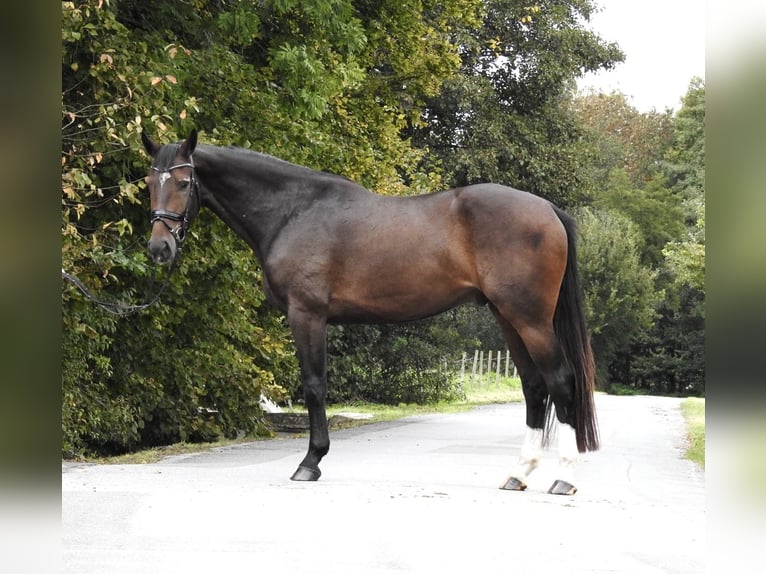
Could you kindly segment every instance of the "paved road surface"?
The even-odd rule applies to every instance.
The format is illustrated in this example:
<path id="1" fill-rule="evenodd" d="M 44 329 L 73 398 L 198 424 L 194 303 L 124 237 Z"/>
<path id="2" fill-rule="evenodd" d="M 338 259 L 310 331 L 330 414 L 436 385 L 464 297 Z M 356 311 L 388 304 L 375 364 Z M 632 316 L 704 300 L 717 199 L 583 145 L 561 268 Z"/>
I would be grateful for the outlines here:
<path id="1" fill-rule="evenodd" d="M 430 415 L 333 432 L 331 451 L 322 464 L 323 476 L 318 483 L 295 483 L 287 480 L 304 454 L 306 439 L 287 438 L 222 448 L 207 453 L 172 457 L 155 464 L 110 466 L 63 464 L 62 471 L 63 572 L 74 574 L 307 573 L 357 574 L 400 573 L 555 573 L 698 574 L 705 569 L 704 473 L 681 457 L 684 429 L 677 398 L 597 396 L 603 446 L 599 452 L 584 454 L 576 475 L 579 492 L 571 498 L 545 494 L 556 470 L 555 451 L 548 451 L 539 469 L 531 476 L 527 492 L 509 492 L 498 489 L 517 456 L 523 439 L 523 405 L 497 405 L 455 415 Z"/>

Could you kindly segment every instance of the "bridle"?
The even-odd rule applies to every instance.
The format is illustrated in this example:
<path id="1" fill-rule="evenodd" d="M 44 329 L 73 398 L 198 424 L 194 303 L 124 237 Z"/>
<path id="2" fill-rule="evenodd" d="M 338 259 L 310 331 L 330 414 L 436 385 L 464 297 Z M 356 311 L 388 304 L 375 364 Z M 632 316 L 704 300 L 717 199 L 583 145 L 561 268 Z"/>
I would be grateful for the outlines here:
<path id="1" fill-rule="evenodd" d="M 191 167 L 191 171 L 189 196 L 188 196 L 185 209 L 183 213 L 179 213 L 163 209 L 150 210 L 150 230 L 153 229 L 155 223 L 159 221 L 164 225 L 173 237 L 176 243 L 176 258 L 180 254 L 182 245 L 189 227 L 189 214 L 192 202 L 192 198 L 197 190 L 197 185 L 194 168 L 193 158 L 187 163 L 181 163 L 162 169 L 152 166 L 151 169 L 161 175 L 164 174 L 170 175 L 173 170 L 184 167 Z M 179 222 L 179 226 L 171 227 L 167 220 Z M 164 181 L 161 180 L 160 186 L 164 185 Z"/>

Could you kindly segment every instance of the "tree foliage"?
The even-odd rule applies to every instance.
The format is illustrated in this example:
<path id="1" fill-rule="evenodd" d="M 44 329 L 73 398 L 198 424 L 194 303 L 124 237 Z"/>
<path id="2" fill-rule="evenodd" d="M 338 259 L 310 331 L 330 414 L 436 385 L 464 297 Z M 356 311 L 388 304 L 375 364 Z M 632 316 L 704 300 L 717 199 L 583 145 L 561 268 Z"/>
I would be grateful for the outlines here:
<path id="1" fill-rule="evenodd" d="M 589 171 L 589 178 L 597 189 L 609 188 L 612 172 L 617 169 L 625 173 L 627 185 L 640 189 L 657 177 L 665 153 L 671 140 L 674 120 L 670 111 L 660 112 L 655 111 L 641 112 L 632 106 L 626 95 L 619 93 L 589 93 L 575 98 L 573 105 L 578 117 L 578 123 L 585 131 L 585 138 L 589 141 L 592 152 L 588 162 L 583 168 Z"/>
<path id="2" fill-rule="evenodd" d="M 669 181 L 675 194 L 682 199 L 685 212 L 685 235 L 669 243 L 663 251 L 670 271 L 676 282 L 704 292 L 705 250 L 705 93 L 704 83 L 698 78 L 694 78 L 690 84 L 674 123 L 673 141 L 665 157 Z"/>
<path id="3" fill-rule="evenodd" d="M 677 116 L 637 114 L 618 99 L 573 101 L 574 79 L 584 72 L 610 68 L 624 58 L 617 46 L 603 41 L 585 26 L 595 7 L 590 0 L 523 2 L 519 0 L 170 0 L 79 0 L 62 2 L 62 266 L 105 300 L 132 303 L 150 297 L 162 280 L 143 252 L 149 228 L 143 182 L 149 163 L 140 143 L 141 130 L 162 142 L 179 140 L 195 126 L 206 143 L 253 148 L 299 164 L 344 175 L 382 194 L 417 194 L 478 181 L 494 181 L 535 192 L 568 208 L 591 204 L 590 214 L 609 229 L 586 227 L 594 258 L 582 265 L 622 294 L 596 288 L 590 311 L 604 350 L 601 359 L 613 373 L 630 339 L 655 346 L 666 334 L 647 334 L 646 283 L 661 278 L 678 296 L 663 317 L 677 329 L 679 313 L 690 320 L 701 299 L 700 268 L 704 269 L 704 177 L 700 122 L 704 115 L 704 87 L 698 84 Z M 125 451 L 147 445 L 263 431 L 259 397 L 298 397 L 297 367 L 285 321 L 264 302 L 259 265 L 250 250 L 219 221 L 204 211 L 191 229 L 182 260 L 157 306 L 128 317 L 115 317 L 86 301 L 70 284 L 62 283 L 63 325 L 62 414 L 64 453 Z M 466 307 L 420 323 L 382 327 L 338 327 L 330 331 L 330 398 L 425 402 L 454 394 L 438 371 L 444 359 L 482 344 L 497 348 L 499 334 L 486 311 Z M 617 323 L 625 327 L 610 340 L 604 334 Z"/>
<path id="4" fill-rule="evenodd" d="M 601 364 L 609 366 L 601 374 L 601 384 L 606 387 L 614 383 L 664 393 L 704 393 L 704 86 L 699 79 L 693 79 L 677 113 L 640 112 L 631 107 L 623 94 L 587 94 L 574 99 L 573 106 L 581 120 L 591 152 L 587 163 L 593 188 L 591 206 L 628 218 L 636 238 L 640 264 L 646 277 L 652 277 L 653 290 L 660 296 L 653 300 L 654 319 L 648 323 L 632 322 L 624 325 L 625 331 L 609 353 L 597 350 Z M 593 308 L 603 312 L 609 307 L 601 302 Z M 611 279 L 617 282 L 621 268 L 616 268 Z M 585 281 L 586 292 L 594 287 Z M 584 256 L 586 266 L 594 264 Z M 594 314 L 596 327 L 599 320 Z"/>
<path id="5" fill-rule="evenodd" d="M 329 400 L 339 402 L 370 401 L 386 404 L 413 403 L 422 404 L 443 400 L 458 399 L 461 393 L 453 376 L 454 358 L 464 350 L 463 339 L 448 319 L 448 315 L 400 325 L 384 325 L 378 326 L 360 325 L 334 326 L 330 332 L 328 385 L 329 389 Z"/>
<path id="6" fill-rule="evenodd" d="M 419 168 L 424 153 L 400 135 L 422 99 L 437 92 L 442 81 L 457 68 L 457 48 L 448 31 L 453 22 L 474 20 L 481 2 L 469 0 L 415 3 L 277 0 L 263 2 L 210 0 L 141 2 L 130 0 L 81 0 L 62 4 L 62 267 L 106 300 L 134 302 L 151 293 L 152 270 L 142 249 L 149 222 L 142 196 L 148 163 L 138 140 L 143 129 L 162 142 L 180 139 L 195 125 L 207 143 L 254 148 L 302 164 L 346 175 L 382 193 L 415 193 L 440 188 L 439 174 L 424 174 Z M 133 317 L 117 318 L 88 303 L 70 284 L 63 285 L 63 423 L 65 452 L 116 451 L 177 440 L 196 440 L 261 430 L 260 394 L 279 397 L 293 388 L 297 370 L 285 321 L 263 304 L 259 268 L 250 251 L 221 222 L 203 213 L 192 229 L 182 262 L 158 305 Z"/>
<path id="7" fill-rule="evenodd" d="M 705 168 L 705 85 L 698 77 L 691 81 L 673 124 L 673 137 L 665 155 L 664 168 L 673 193 L 682 204 L 684 226 L 682 235 L 668 242 L 662 249 L 667 297 L 659 307 L 660 317 L 635 350 L 639 358 L 634 367 L 634 375 L 637 386 L 665 392 L 702 395 L 705 389 Z"/>
<path id="8" fill-rule="evenodd" d="M 640 256 L 641 236 L 637 226 L 626 216 L 616 211 L 605 211 L 586 208 L 577 211 L 580 230 L 580 245 L 578 254 L 581 260 L 582 282 L 585 292 L 585 307 L 591 332 L 592 344 L 598 368 L 598 384 L 607 389 L 614 380 L 624 380 L 624 372 L 616 372 L 620 364 L 619 357 L 651 327 L 656 317 L 655 307 L 662 299 L 662 294 L 655 290 L 656 273 L 642 265 Z"/>
<path id="9" fill-rule="evenodd" d="M 605 42 L 584 26 L 595 6 L 589 1 L 547 2 L 529 3 L 512 0 L 486 1 L 486 12 L 480 26 L 466 31 L 460 73 L 448 80 L 441 93 L 427 101 L 422 124 L 414 134 L 418 144 L 429 148 L 434 153 L 429 163 L 442 166 L 450 184 L 459 185 L 489 181 L 506 184 L 538 194 L 566 207 L 580 203 L 586 190 L 579 166 L 584 151 L 579 143 L 582 133 L 570 108 L 561 104 L 571 97 L 575 78 L 585 72 L 611 68 L 624 57 L 616 45 Z"/>

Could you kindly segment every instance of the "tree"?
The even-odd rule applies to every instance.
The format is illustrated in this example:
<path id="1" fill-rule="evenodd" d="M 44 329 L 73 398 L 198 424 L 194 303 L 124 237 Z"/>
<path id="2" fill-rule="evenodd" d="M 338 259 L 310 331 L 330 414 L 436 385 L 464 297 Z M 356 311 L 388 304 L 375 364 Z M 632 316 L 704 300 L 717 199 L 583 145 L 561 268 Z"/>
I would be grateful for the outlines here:
<path id="1" fill-rule="evenodd" d="M 596 191 L 609 188 L 613 170 L 618 169 L 623 171 L 627 179 L 626 184 L 635 189 L 642 189 L 657 176 L 661 169 L 664 156 L 672 137 L 673 118 L 670 112 L 641 112 L 632 106 L 624 94 L 614 91 L 610 94 L 592 93 L 580 95 L 573 100 L 572 105 L 580 124 L 585 130 L 584 136 L 589 142 L 591 149 L 589 160 L 583 168 L 588 170 Z"/>
<path id="2" fill-rule="evenodd" d="M 426 170 L 441 169 L 447 184 L 457 186 L 489 181 L 506 184 L 541 195 L 565 208 L 573 208 L 589 200 L 595 187 L 591 182 L 590 173 L 582 168 L 591 151 L 578 115 L 570 104 L 576 78 L 584 72 L 610 68 L 625 58 L 617 46 L 604 41 L 584 26 L 595 7 L 589 1 L 527 3 L 513 0 L 493 0 L 485 3 L 486 11 L 479 27 L 467 27 L 457 33 L 462 39 L 460 73 L 446 80 L 440 94 L 427 99 L 422 120 L 412 126 L 413 141 L 430 152 L 425 161 Z M 504 346 L 500 332 L 490 314 L 481 310 L 466 308 L 455 313 L 461 320 L 456 327 L 468 349 L 479 339 L 494 348 Z M 476 327 L 477 318 L 481 323 L 481 329 Z"/>
<path id="3" fill-rule="evenodd" d="M 682 237 L 684 233 L 684 212 L 681 199 L 666 186 L 664 174 L 658 172 L 644 183 L 642 188 L 635 188 L 625 170 L 621 168 L 613 168 L 606 187 L 594 195 L 592 207 L 620 212 L 628 217 L 636 224 L 640 238 L 639 252 L 642 264 L 653 269 L 660 269 L 664 263 L 663 249 L 670 243 Z"/>
<path id="4" fill-rule="evenodd" d="M 685 237 L 669 243 L 663 252 L 669 269 L 676 282 L 704 292 L 705 247 L 705 86 L 700 78 L 693 78 L 674 122 L 673 141 L 665 156 L 665 166 L 672 189 L 682 199 L 685 210 Z"/>
<path id="5" fill-rule="evenodd" d="M 494 0 L 486 3 L 486 13 L 480 27 L 465 30 L 462 36 L 467 39 L 461 52 L 462 66 L 459 74 L 447 81 L 441 93 L 427 102 L 422 126 L 416 126 L 413 135 L 418 145 L 430 149 L 434 157 L 430 164 L 442 167 L 451 185 L 461 185 L 489 181 L 508 184 L 543 196 L 565 207 L 578 204 L 587 190 L 581 176 L 581 131 L 572 112 L 563 104 L 570 97 L 575 79 L 584 72 L 610 68 L 624 57 L 616 45 L 606 43 L 584 26 L 594 8 L 590 1 L 542 2 L 532 5 L 516 0 Z"/>
<path id="6" fill-rule="evenodd" d="M 663 167 L 665 153 L 672 139 L 673 120 L 670 113 L 640 112 L 630 105 L 625 95 L 620 93 L 605 94 L 591 93 L 574 98 L 572 107 L 584 129 L 584 137 L 589 149 L 583 169 L 588 172 L 587 179 L 591 188 L 589 193 L 591 204 L 600 209 L 616 210 L 626 215 L 637 224 L 642 237 L 641 262 L 658 270 L 664 263 L 663 249 L 669 242 L 678 240 L 684 233 L 684 216 L 681 197 L 670 189 Z"/>
<path id="7" fill-rule="evenodd" d="M 590 149 L 589 178 L 593 183 L 591 206 L 614 211 L 630 218 L 640 233 L 639 253 L 641 264 L 656 272 L 655 289 L 664 296 L 655 303 L 656 318 L 643 332 L 635 333 L 630 342 L 615 351 L 610 368 L 621 384 L 662 393 L 698 393 L 701 388 L 704 330 L 704 289 L 700 291 L 704 261 L 704 245 L 698 241 L 704 237 L 704 87 L 695 79 L 679 113 L 640 112 L 632 107 L 623 94 L 586 94 L 575 99 L 573 105 L 585 128 L 587 144 Z M 696 277 L 696 288 L 688 283 Z"/>
<path id="8" fill-rule="evenodd" d="M 580 230 L 580 245 L 578 253 L 582 275 L 586 315 L 591 333 L 593 350 L 598 369 L 597 384 L 607 391 L 613 382 L 622 382 L 629 380 L 630 358 L 623 353 L 649 329 L 656 317 L 655 307 L 663 296 L 655 290 L 656 272 L 641 265 L 639 252 L 641 240 L 637 227 L 629 218 L 615 211 L 605 211 L 583 208 L 576 212 Z"/>
<path id="9" fill-rule="evenodd" d="M 138 138 L 143 129 L 162 142 L 180 139 L 195 125 L 207 143 L 255 148 L 304 165 L 346 175 L 384 194 L 431 191 L 441 186 L 438 176 L 427 175 L 418 168 L 424 154 L 400 134 L 409 117 L 418 116 L 418 102 L 433 94 L 458 65 L 457 48 L 448 29 L 458 20 L 471 20 L 481 4 L 478 0 L 449 0 L 445 2 L 354 2 L 350 0 L 192 1 L 83 0 L 62 3 L 62 266 L 107 300 L 132 302 L 141 297 L 153 271 L 142 249 L 149 222 L 141 196 L 148 163 Z M 118 451 L 177 440 L 196 440 L 261 430 L 260 393 L 279 397 L 297 371 L 284 321 L 264 304 L 259 269 L 249 249 L 221 223 L 203 212 L 192 228 L 184 249 L 187 262 L 178 267 L 158 306 L 130 318 L 116 318 L 87 303 L 70 285 L 63 285 L 63 447 L 65 452 Z"/>
<path id="10" fill-rule="evenodd" d="M 664 169 L 673 192 L 682 203 L 685 223 L 683 235 L 667 243 L 663 249 L 666 298 L 658 308 L 660 318 L 635 349 L 638 359 L 635 364 L 634 375 L 640 386 L 663 392 L 704 395 L 705 386 L 705 201 L 705 91 L 703 82 L 696 77 L 691 82 L 674 121 L 672 142 L 665 155 Z"/>

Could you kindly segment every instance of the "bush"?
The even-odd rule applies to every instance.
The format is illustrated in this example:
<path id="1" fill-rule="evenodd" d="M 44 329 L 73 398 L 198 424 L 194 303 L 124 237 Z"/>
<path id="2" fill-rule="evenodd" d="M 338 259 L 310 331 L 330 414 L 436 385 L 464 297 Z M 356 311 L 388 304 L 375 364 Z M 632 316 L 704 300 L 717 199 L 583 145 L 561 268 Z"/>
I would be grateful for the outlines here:
<path id="1" fill-rule="evenodd" d="M 446 361 L 454 355 L 453 349 L 447 342 L 456 335 L 444 327 L 439 317 L 418 322 L 399 325 L 362 325 L 334 326 L 330 328 L 328 348 L 328 362 L 329 402 L 367 401 L 388 404 L 424 404 L 460 398 L 460 391 L 456 382 L 444 368 Z"/>

